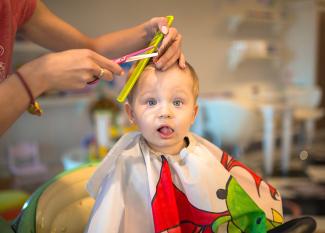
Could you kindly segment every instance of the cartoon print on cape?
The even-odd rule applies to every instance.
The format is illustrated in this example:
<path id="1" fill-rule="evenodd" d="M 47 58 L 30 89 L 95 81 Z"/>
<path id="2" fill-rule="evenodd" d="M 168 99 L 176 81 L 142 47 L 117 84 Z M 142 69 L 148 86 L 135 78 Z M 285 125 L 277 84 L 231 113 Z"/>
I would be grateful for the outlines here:
<path id="1" fill-rule="evenodd" d="M 259 176 L 249 168 L 243 164 L 231 157 L 225 152 L 223 152 L 221 159 L 221 163 L 225 168 L 226 170 L 230 172 L 233 168 L 238 167 L 236 168 L 241 168 L 241 172 L 245 171 L 253 178 L 258 196 L 260 199 L 265 200 L 263 196 L 262 197 L 260 192 L 262 181 L 263 181 L 261 177 Z M 271 209 L 272 215 L 272 219 L 267 219 L 267 230 L 269 230 L 277 226 L 281 225 L 284 221 L 283 216 L 276 210 L 272 208 Z M 270 197 L 275 201 L 281 203 L 281 199 L 276 189 L 268 183 L 264 182 L 268 187 Z M 255 190 L 249 190 L 252 192 Z"/>
<path id="2" fill-rule="evenodd" d="M 172 233 L 177 232 L 203 232 L 201 233 L 217 232 L 220 226 L 225 223 L 227 224 L 227 232 L 266 232 L 266 230 L 280 224 L 274 224 L 266 218 L 264 213 L 241 187 L 235 179 L 231 175 L 227 182 L 226 189 L 220 189 L 216 190 L 216 198 L 225 199 L 227 204 L 227 209 L 221 212 L 217 213 L 206 211 L 192 205 L 186 196 L 173 182 L 168 162 L 164 156 L 162 156 L 162 163 L 159 180 L 156 186 L 156 192 L 152 200 L 152 210 L 155 228 L 155 232 L 168 232 Z"/>

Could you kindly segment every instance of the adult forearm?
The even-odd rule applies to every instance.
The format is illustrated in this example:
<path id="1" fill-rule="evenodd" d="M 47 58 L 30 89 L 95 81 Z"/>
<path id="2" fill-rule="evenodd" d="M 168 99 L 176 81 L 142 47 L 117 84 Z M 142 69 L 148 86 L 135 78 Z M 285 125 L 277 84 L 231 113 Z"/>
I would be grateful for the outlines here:
<path id="1" fill-rule="evenodd" d="M 19 117 L 27 108 L 30 102 L 29 96 L 21 82 L 15 74 L 9 76 L 6 80 L 0 83 L 0 107 L 1 111 L 0 118 L 0 135 L 2 135 Z M 36 90 L 37 88 L 30 79 L 26 79 L 26 81 L 32 90 L 34 96 L 41 92 L 40 90 Z"/>
<path id="2" fill-rule="evenodd" d="M 114 58 L 125 54 L 126 53 L 143 47 L 147 44 L 153 33 L 149 21 L 131 28 L 111 33 L 106 33 L 96 38 L 90 38 L 82 33 L 74 27 L 55 15 L 45 6 L 43 2 L 38 1 L 36 10 L 31 18 L 20 30 L 23 35 L 39 45 L 54 51 L 61 51 L 69 49 L 85 48 L 93 50 L 110 58 Z"/>
<path id="3" fill-rule="evenodd" d="M 84 48 L 90 47 L 91 43 L 91 39 L 84 35 L 78 30 L 52 13 L 42 1 L 38 0 L 37 2 L 37 6 L 32 17 L 19 29 L 22 35 L 34 42 L 44 47 L 54 51 L 61 51 L 69 49 Z"/>
<path id="4" fill-rule="evenodd" d="M 28 107 L 31 101 L 30 97 L 26 89 L 21 81 L 16 74 L 12 74 L 7 77 L 4 81 L 0 83 L 0 107 L 1 111 L 0 118 L 0 135 L 2 135 L 19 117 Z M 44 65 L 47 60 L 41 57 L 22 66 L 19 71 L 27 85 L 33 97 L 36 98 L 44 92 L 50 88 L 48 81 L 44 77 Z"/>
<path id="5" fill-rule="evenodd" d="M 106 34 L 98 37 L 93 40 L 94 44 L 93 43 L 94 50 L 110 58 L 116 58 L 138 49 L 142 48 L 148 45 L 151 39 L 147 32 L 145 28 L 145 23 L 128 29 Z"/>
<path id="6" fill-rule="evenodd" d="M 121 56 L 129 52 L 145 47 L 159 29 L 159 26 L 162 26 L 163 21 L 166 25 L 166 21 L 163 17 L 150 19 L 143 23 L 133 27 L 126 29 L 110 33 L 106 33 L 96 38 L 91 38 L 85 35 L 75 28 L 51 12 L 42 1 L 38 0 L 36 9 L 33 15 L 20 29 L 22 34 L 34 42 L 46 48 L 56 51 L 61 51 L 69 49 L 79 49 L 84 48 L 91 49 L 111 59 Z"/>
<path id="7" fill-rule="evenodd" d="M 19 68 L 19 72 L 22 76 L 31 91 L 33 97 L 36 98 L 44 92 L 50 90 L 65 90 L 82 89 L 90 82 L 94 80 L 94 76 L 98 76 L 102 69 L 101 79 L 108 80 L 112 80 L 112 74 L 121 75 L 122 69 L 114 62 L 98 54 L 91 50 L 85 49 L 76 49 L 57 53 L 52 53 L 40 57 L 25 64 Z M 0 107 L 1 111 L 0 118 L 0 135 L 17 119 L 28 106 L 30 99 L 25 88 L 16 75 L 11 75 L 0 84 Z"/>

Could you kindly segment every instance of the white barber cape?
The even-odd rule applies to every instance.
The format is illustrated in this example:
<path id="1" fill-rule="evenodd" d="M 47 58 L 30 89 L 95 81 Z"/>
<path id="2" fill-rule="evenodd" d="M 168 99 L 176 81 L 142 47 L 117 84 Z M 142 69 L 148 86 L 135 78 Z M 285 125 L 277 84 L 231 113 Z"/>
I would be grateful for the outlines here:
<path id="1" fill-rule="evenodd" d="M 179 155 L 165 155 L 152 152 L 139 132 L 125 134 L 115 145 L 101 163 L 87 184 L 88 191 L 96 200 L 88 225 L 87 233 L 118 233 L 189 232 L 264 232 L 279 225 L 283 222 L 281 197 L 275 189 L 264 181 L 252 171 L 206 140 L 198 136 L 190 134 L 187 138 L 188 146 L 180 151 Z"/>

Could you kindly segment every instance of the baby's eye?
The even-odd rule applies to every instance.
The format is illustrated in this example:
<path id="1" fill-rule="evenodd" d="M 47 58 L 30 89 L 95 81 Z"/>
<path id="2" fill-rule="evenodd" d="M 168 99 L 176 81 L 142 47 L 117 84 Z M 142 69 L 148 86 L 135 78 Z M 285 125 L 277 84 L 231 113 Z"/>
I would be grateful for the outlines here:
<path id="1" fill-rule="evenodd" d="M 149 106 L 153 106 L 157 104 L 157 100 L 154 99 L 151 99 L 147 100 L 148 107 Z"/>
<path id="2" fill-rule="evenodd" d="M 174 106 L 178 107 L 182 105 L 183 103 L 183 101 L 179 100 L 174 100 L 173 102 Z"/>

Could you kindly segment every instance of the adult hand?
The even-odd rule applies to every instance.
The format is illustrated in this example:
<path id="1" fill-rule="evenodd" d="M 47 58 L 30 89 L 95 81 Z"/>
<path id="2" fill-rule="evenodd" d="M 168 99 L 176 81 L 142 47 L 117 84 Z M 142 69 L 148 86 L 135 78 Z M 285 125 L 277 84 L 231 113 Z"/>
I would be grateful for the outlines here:
<path id="1" fill-rule="evenodd" d="M 149 20 L 146 24 L 146 29 L 151 40 L 157 31 L 158 29 L 165 35 L 158 50 L 158 57 L 155 58 L 154 61 L 158 69 L 165 70 L 167 69 L 178 60 L 178 63 L 181 68 L 185 68 L 185 57 L 181 50 L 182 37 L 174 27 L 168 28 L 167 23 L 167 19 L 164 17 L 156 17 Z"/>
<path id="2" fill-rule="evenodd" d="M 26 77 L 33 77 L 32 79 L 42 83 L 42 91 L 55 90 L 82 89 L 90 82 L 100 75 L 100 79 L 112 80 L 113 74 L 122 75 L 123 71 L 121 67 L 113 61 L 102 56 L 91 50 L 85 49 L 75 49 L 73 50 L 69 50 L 62 52 L 48 54 L 32 61 L 26 64 L 19 69 L 22 74 Z M 39 78 L 35 78 L 36 75 Z"/>

